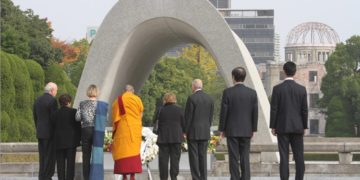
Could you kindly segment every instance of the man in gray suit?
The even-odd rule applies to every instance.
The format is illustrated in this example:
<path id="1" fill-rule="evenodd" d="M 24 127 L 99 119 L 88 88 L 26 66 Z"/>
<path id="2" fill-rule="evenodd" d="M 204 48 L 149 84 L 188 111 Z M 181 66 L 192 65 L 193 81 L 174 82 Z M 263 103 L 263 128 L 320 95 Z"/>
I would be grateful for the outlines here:
<path id="1" fill-rule="evenodd" d="M 294 81 L 293 77 L 296 72 L 296 64 L 289 61 L 284 64 L 283 69 L 287 77 L 284 82 L 274 87 L 273 89 L 271 101 L 270 127 L 274 136 L 277 136 L 280 156 L 280 174 L 281 180 L 289 180 L 289 144 L 291 145 L 296 165 L 296 173 L 295 180 L 303 180 L 305 168 L 304 159 L 304 149 L 303 136 L 305 131 L 308 127 L 307 122 L 308 116 L 307 93 L 305 87 L 300 85 Z"/>
<path id="2" fill-rule="evenodd" d="M 189 96 L 186 103 L 185 114 L 186 127 L 185 131 L 187 139 L 189 155 L 190 167 L 193 180 L 207 180 L 207 167 L 206 169 L 207 161 L 207 153 L 208 141 L 210 138 L 210 129 L 212 121 L 214 108 L 214 103 L 211 97 L 202 90 L 203 85 L 201 79 L 195 79 L 192 83 L 192 88 L 193 94 Z"/>
<path id="3" fill-rule="evenodd" d="M 232 70 L 232 75 L 234 86 L 226 89 L 223 92 L 221 106 L 219 130 L 222 138 L 226 135 L 229 154 L 229 169 L 230 167 L 231 180 L 250 180 L 250 164 L 249 159 L 250 145 L 250 141 L 257 129 L 258 119 L 258 108 L 257 95 L 256 91 L 243 85 L 246 75 L 246 70 L 242 67 L 237 67 Z M 241 177 L 239 170 L 239 161 L 240 159 L 241 173 Z"/>

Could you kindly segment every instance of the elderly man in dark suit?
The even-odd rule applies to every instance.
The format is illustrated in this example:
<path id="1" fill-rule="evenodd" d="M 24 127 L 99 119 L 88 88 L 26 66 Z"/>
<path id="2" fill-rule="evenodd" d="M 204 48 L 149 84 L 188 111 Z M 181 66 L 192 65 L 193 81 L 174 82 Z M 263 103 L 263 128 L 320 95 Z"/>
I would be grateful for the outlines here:
<path id="1" fill-rule="evenodd" d="M 188 143 L 189 159 L 190 163 L 190 167 L 193 180 L 207 180 L 207 153 L 208 141 L 210 138 L 210 127 L 212 122 L 214 107 L 214 103 L 211 97 L 202 90 L 203 84 L 200 79 L 195 79 L 192 83 L 192 88 L 193 94 L 189 96 L 186 103 L 185 114 L 186 127 L 185 131 Z"/>
<path id="2" fill-rule="evenodd" d="M 226 135 L 229 154 L 229 165 L 231 177 L 231 180 L 250 180 L 250 165 L 249 161 L 250 143 L 253 134 L 257 131 L 258 115 L 258 108 L 257 95 L 256 91 L 245 86 L 243 82 L 244 82 L 246 75 L 246 70 L 242 67 L 237 67 L 232 70 L 232 75 L 234 86 L 224 90 L 222 98 L 221 106 L 219 130 L 222 138 Z M 239 161 L 240 159 L 241 173 L 241 177 L 239 170 Z"/>
<path id="3" fill-rule="evenodd" d="M 294 81 L 293 77 L 296 72 L 296 64 L 292 62 L 286 62 L 283 67 L 283 69 L 287 77 L 284 82 L 274 87 L 272 93 L 271 104 L 270 127 L 274 136 L 277 136 L 280 156 L 280 174 L 281 180 L 289 180 L 289 144 L 291 145 L 296 165 L 296 173 L 295 180 L 302 180 L 304 175 L 305 168 L 304 159 L 304 149 L 303 136 L 305 131 L 308 127 L 307 122 L 308 116 L 307 93 L 305 87 L 300 85 Z"/>
<path id="4" fill-rule="evenodd" d="M 38 139 L 39 163 L 39 180 L 50 180 L 54 173 L 55 169 L 55 152 L 54 145 L 52 141 L 53 135 L 53 130 L 51 122 L 51 117 L 53 113 L 57 110 L 57 102 L 55 98 L 58 89 L 56 84 L 50 81 L 45 87 L 45 93 L 41 96 L 37 98 L 34 104 L 33 109 L 33 113 L 36 130 L 36 134 Z"/>

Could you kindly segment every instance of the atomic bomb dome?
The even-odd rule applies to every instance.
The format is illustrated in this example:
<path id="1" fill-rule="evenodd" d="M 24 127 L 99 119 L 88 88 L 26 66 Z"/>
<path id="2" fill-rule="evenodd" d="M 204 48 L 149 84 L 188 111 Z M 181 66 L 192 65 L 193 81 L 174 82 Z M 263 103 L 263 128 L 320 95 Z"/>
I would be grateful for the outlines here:
<path id="1" fill-rule="evenodd" d="M 308 22 L 300 24 L 291 30 L 287 37 L 287 45 L 285 46 L 334 46 L 338 43 L 340 42 L 339 37 L 335 30 L 329 26 L 325 24 L 317 22 Z"/>
<path id="2" fill-rule="evenodd" d="M 307 22 L 299 25 L 292 29 L 288 34 L 285 49 L 285 61 L 293 61 L 299 64 L 317 63 L 324 64 L 332 52 L 335 50 L 336 44 L 340 42 L 339 37 L 335 30 L 329 26 L 325 24 L 317 22 Z"/>

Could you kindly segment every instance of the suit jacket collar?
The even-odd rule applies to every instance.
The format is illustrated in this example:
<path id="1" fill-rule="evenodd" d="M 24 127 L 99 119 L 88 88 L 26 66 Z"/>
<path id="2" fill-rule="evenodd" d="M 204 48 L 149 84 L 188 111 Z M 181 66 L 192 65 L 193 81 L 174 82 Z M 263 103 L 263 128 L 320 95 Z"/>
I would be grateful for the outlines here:
<path id="1" fill-rule="evenodd" d="M 176 103 L 170 102 L 166 103 L 165 102 L 164 106 L 174 105 Z"/>
<path id="2" fill-rule="evenodd" d="M 202 91 L 202 89 L 199 89 L 197 90 L 192 94 L 201 93 Z"/>
<path id="3" fill-rule="evenodd" d="M 45 91 L 44 96 L 49 96 L 54 98 L 52 95 L 46 92 Z"/>
<path id="4" fill-rule="evenodd" d="M 239 84 L 235 84 L 234 87 L 242 87 L 246 86 L 242 83 L 237 83 Z"/>

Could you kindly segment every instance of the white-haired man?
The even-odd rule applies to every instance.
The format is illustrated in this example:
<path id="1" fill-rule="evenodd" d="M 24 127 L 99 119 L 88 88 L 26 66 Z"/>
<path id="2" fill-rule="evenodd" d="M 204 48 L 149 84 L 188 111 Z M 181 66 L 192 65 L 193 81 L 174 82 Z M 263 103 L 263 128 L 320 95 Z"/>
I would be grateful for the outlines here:
<path id="1" fill-rule="evenodd" d="M 56 84 L 50 81 L 45 87 L 45 93 L 41 96 L 37 98 L 33 106 L 33 114 L 36 130 L 36 135 L 38 140 L 39 162 L 39 180 L 49 180 L 54 175 L 55 167 L 55 151 L 52 140 L 53 132 L 51 124 L 51 116 L 57 109 L 57 102 L 55 97 L 57 93 L 58 88 Z"/>
<path id="2" fill-rule="evenodd" d="M 200 79 L 195 79 L 192 83 L 192 88 L 193 94 L 188 97 L 185 110 L 185 115 L 186 127 L 185 131 L 188 143 L 190 167 L 193 180 L 207 180 L 207 151 L 208 141 L 210 138 L 210 127 L 213 119 L 214 103 L 212 98 L 202 90 L 203 84 Z"/>

